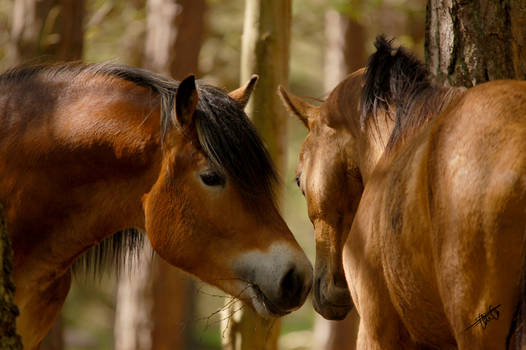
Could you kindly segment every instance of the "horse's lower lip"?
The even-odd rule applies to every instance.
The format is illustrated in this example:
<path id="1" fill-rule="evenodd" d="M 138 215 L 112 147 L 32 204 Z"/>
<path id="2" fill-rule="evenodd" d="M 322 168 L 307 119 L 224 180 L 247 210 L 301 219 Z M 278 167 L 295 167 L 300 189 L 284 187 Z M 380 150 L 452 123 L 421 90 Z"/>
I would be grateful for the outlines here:
<path id="1" fill-rule="evenodd" d="M 274 305 L 266 296 L 257 285 L 253 285 L 252 288 L 255 292 L 256 295 L 260 302 L 264 305 L 270 316 L 279 317 L 283 316 L 291 312 L 289 311 L 283 310 Z"/>

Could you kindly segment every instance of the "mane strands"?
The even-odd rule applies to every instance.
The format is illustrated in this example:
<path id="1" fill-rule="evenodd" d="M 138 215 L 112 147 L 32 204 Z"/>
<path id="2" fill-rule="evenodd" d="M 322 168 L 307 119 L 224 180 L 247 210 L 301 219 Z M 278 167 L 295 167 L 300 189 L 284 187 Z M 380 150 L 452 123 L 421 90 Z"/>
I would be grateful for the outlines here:
<path id="1" fill-rule="evenodd" d="M 419 128 L 432 116 L 438 113 L 443 107 L 443 94 L 447 90 L 434 87 L 431 82 L 430 74 L 422 62 L 406 51 L 403 47 L 393 48 L 391 40 L 387 40 L 384 36 L 379 36 L 374 44 L 377 50 L 369 59 L 364 76 L 364 86 L 362 90 L 362 108 L 360 122 L 363 129 L 371 118 L 375 125 L 378 125 L 378 111 L 384 111 L 395 120 L 395 125 L 387 144 L 386 151 L 392 150 L 409 132 Z M 393 110 L 397 111 L 393 117 Z"/>

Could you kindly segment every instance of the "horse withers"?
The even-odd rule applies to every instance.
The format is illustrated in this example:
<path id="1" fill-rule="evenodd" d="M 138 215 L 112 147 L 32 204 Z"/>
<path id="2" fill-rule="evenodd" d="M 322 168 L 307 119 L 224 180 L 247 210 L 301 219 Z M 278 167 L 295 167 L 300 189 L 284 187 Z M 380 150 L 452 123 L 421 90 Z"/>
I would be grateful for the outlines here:
<path id="1" fill-rule="evenodd" d="M 192 76 L 179 83 L 136 68 L 106 64 L 60 64 L 17 68 L 0 75 L 0 200 L 4 205 L 14 251 L 15 300 L 21 312 L 17 324 L 25 349 L 36 348 L 53 323 L 69 290 L 71 265 L 95 245 L 95 254 L 84 255 L 83 262 L 99 264 L 104 256 L 115 258 L 141 241 L 142 234 L 131 228 L 146 232 L 153 248 L 165 260 L 244 301 L 265 317 L 281 316 L 299 307 L 310 290 L 313 269 L 277 210 L 272 191 L 277 179 L 271 160 L 258 135 L 242 110 L 256 82 L 255 77 L 245 86 L 228 94 L 217 88 L 195 81 Z"/>
<path id="2" fill-rule="evenodd" d="M 321 106 L 315 106 L 280 89 L 285 104 L 310 130 L 302 146 L 297 169 L 299 185 L 306 197 L 310 217 L 315 229 L 317 244 L 314 291 L 318 311 L 328 318 L 340 318 L 351 308 L 341 282 L 344 276 L 361 319 L 357 347 L 364 349 L 419 349 L 423 348 L 496 349 L 512 348 L 523 340 L 526 302 L 526 83 L 519 81 L 497 81 L 481 84 L 470 89 L 435 87 L 431 82 L 430 75 L 422 63 L 401 48 L 393 48 L 391 42 L 380 36 L 376 41 L 377 52 L 370 57 L 367 67 L 352 74 L 339 84 Z"/>

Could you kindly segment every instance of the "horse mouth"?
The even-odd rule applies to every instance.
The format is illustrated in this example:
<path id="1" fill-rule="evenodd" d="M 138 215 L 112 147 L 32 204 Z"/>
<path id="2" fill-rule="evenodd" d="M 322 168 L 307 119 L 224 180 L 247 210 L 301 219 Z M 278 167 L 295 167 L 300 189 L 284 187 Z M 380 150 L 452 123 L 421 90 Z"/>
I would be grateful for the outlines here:
<path id="1" fill-rule="evenodd" d="M 254 307 L 258 313 L 262 314 L 262 316 L 273 317 L 280 317 L 285 315 L 291 312 L 291 311 L 281 309 L 271 302 L 267 297 L 261 290 L 257 285 L 251 285 L 251 289 L 254 293 L 254 297 L 252 298 L 252 302 Z M 256 303 L 260 304 L 263 310 L 256 306 Z"/>

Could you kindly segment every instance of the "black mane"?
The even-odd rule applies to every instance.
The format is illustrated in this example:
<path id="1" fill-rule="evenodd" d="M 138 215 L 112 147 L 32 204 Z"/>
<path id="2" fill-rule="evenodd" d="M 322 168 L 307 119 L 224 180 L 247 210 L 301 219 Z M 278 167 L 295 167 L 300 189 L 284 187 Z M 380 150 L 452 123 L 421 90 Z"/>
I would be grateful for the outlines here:
<path id="1" fill-rule="evenodd" d="M 234 185 L 240 189 L 243 196 L 248 204 L 255 205 L 262 200 L 270 200 L 275 204 L 274 190 L 278 177 L 269 154 L 257 132 L 239 104 L 223 90 L 197 81 L 196 83 L 199 95 L 197 109 L 194 115 L 196 130 L 201 148 L 215 168 L 229 177 Z M 16 68 L 0 75 L 0 84 L 8 82 L 14 83 L 21 82 L 43 75 L 50 79 L 58 78 L 71 80 L 77 77 L 88 77 L 92 75 L 122 79 L 150 89 L 159 95 L 161 112 L 161 134 L 163 138 L 172 127 L 177 126 L 174 110 L 175 95 L 180 82 L 134 67 L 111 64 L 84 64 L 75 62 L 49 65 L 35 65 Z M 76 262 L 76 267 L 88 272 L 92 267 L 95 274 L 99 272 L 106 261 L 119 262 L 142 246 L 143 235 L 135 230 L 128 230 L 118 233 L 105 240 L 98 246 L 88 252 Z"/>
<path id="2" fill-rule="evenodd" d="M 396 111 L 394 128 L 387 145 L 387 150 L 392 149 L 409 130 L 413 130 L 419 127 L 434 113 L 433 108 L 437 107 L 426 98 L 430 98 L 434 101 L 434 96 L 439 89 L 432 86 L 429 73 L 424 64 L 402 47 L 394 49 L 391 41 L 382 36 L 376 38 L 375 46 L 377 50 L 369 59 L 364 76 L 365 83 L 362 92 L 362 109 L 360 121 L 363 129 L 370 118 L 377 126 L 378 120 L 378 110 L 384 111 L 391 117 L 393 105 Z"/>

